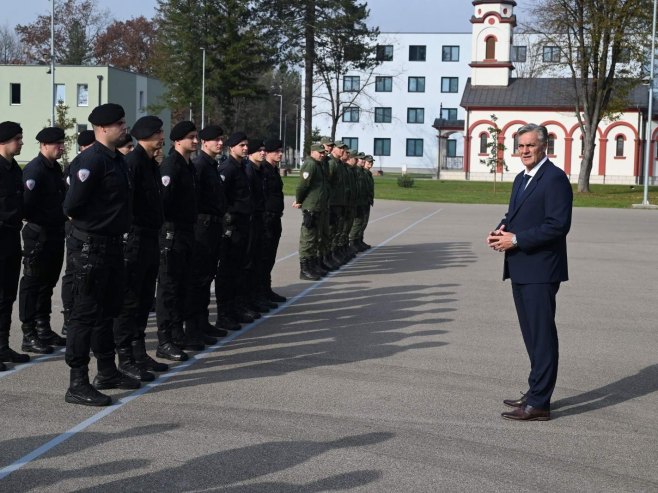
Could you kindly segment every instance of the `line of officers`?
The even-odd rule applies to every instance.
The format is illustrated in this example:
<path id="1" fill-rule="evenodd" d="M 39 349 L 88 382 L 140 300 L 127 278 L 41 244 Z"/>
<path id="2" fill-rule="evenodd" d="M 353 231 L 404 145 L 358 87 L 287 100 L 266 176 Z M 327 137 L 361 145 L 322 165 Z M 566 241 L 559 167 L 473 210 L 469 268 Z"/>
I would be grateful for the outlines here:
<path id="1" fill-rule="evenodd" d="M 12 309 L 17 293 L 23 333 L 22 351 L 40 354 L 52 353 L 54 346 L 66 346 L 65 359 L 70 368 L 70 384 L 65 396 L 66 402 L 94 406 L 111 405 L 112 399 L 99 390 L 116 388 L 133 390 L 169 368 L 146 353 L 145 331 L 155 294 L 158 344 L 156 358 L 174 361 L 188 360 L 186 351 L 200 351 L 242 324 L 251 322 L 287 299 L 273 291 L 271 275 L 282 230 L 281 222 L 284 206 L 283 186 L 278 167 L 283 153 L 281 140 L 251 140 L 241 131 L 224 138 L 222 128 L 212 124 L 198 131 L 191 121 L 178 122 L 171 131 L 172 148 L 159 164 L 158 158 L 164 144 L 163 122 L 153 115 L 137 119 L 127 137 L 125 113 L 120 105 L 109 103 L 94 108 L 88 118 L 94 129 L 80 134 L 78 141 L 82 150 L 65 171 L 57 161 L 64 151 L 65 133 L 55 126 L 41 130 L 36 136 L 41 153 L 21 170 L 14 158 L 22 149 L 23 129 L 15 122 L 0 122 L 0 371 L 7 369 L 3 362 L 24 363 L 30 358 L 8 347 Z M 53 332 L 50 322 L 52 295 L 63 265 L 66 245 L 66 265 L 61 287 L 64 318 L 63 337 Z M 209 323 L 210 288 L 214 280 L 217 309 L 216 324 Z M 95 355 L 98 370 L 92 384 L 87 376 L 91 350 Z M 225 143 L 228 147 L 228 158 L 218 162 Z M 24 271 L 19 283 L 21 257 Z"/>
<path id="2" fill-rule="evenodd" d="M 330 138 L 322 138 L 320 143 L 312 144 L 310 155 L 305 161 L 300 171 L 300 178 L 293 207 L 302 210 L 303 216 L 300 237 L 299 255 L 300 259 L 300 280 L 317 280 L 349 261 L 358 253 L 372 247 L 362 240 L 369 220 L 370 210 L 374 202 L 374 181 L 371 171 L 374 161 L 372 156 L 359 153 L 340 141 L 333 142 Z"/>

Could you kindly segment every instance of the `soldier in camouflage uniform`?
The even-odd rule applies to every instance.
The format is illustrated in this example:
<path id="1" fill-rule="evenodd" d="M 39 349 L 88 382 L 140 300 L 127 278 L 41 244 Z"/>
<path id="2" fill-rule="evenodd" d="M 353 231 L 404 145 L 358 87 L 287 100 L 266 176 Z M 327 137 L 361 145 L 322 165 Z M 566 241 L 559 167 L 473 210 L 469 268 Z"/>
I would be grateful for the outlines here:
<path id="1" fill-rule="evenodd" d="M 349 245 L 350 232 L 352 228 L 356 214 L 358 192 L 356 176 L 354 170 L 356 166 L 358 150 L 350 149 L 344 159 L 344 168 L 346 172 L 347 205 L 344 210 L 343 219 L 343 223 L 340 235 L 340 245 L 347 254 L 348 259 L 354 258 L 358 250 Z"/>
<path id="2" fill-rule="evenodd" d="M 369 221 L 370 209 L 374 204 L 374 191 L 375 189 L 374 178 L 371 171 L 374 163 L 374 157 L 367 154 L 363 160 L 364 166 L 363 168 L 366 179 L 368 204 L 365 210 L 365 214 L 362 229 L 360 233 L 359 240 L 363 248 L 368 249 L 372 246 L 363 241 L 365 229 L 366 229 Z"/>
<path id="3" fill-rule="evenodd" d="M 364 162 L 365 154 L 361 152 L 356 155 L 356 165 L 351 168 L 355 176 L 357 184 L 356 211 L 353 224 L 349 234 L 349 243 L 351 248 L 359 252 L 367 250 L 364 243 L 361 241 L 365 225 L 365 220 L 366 214 L 369 208 L 368 180 L 366 176 L 367 173 L 364 168 Z"/>

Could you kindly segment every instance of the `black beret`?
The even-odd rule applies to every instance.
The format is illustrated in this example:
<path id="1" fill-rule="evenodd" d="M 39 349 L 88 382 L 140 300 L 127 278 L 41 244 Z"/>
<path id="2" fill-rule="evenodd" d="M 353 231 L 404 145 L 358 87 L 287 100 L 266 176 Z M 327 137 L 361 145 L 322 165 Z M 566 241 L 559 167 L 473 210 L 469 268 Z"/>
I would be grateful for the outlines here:
<path id="1" fill-rule="evenodd" d="M 222 136 L 224 132 L 220 126 L 216 125 L 210 125 L 203 128 L 199 133 L 199 138 L 202 140 L 215 140 Z"/>
<path id="2" fill-rule="evenodd" d="M 94 125 L 99 126 L 109 125 L 115 123 L 125 116 L 125 112 L 122 106 L 114 103 L 107 103 L 102 105 L 101 105 L 94 108 L 89 116 L 88 120 Z"/>
<path id="3" fill-rule="evenodd" d="M 240 143 L 244 141 L 247 141 L 248 139 L 247 135 L 243 132 L 239 131 L 241 132 L 235 132 L 231 134 L 227 141 L 227 145 L 230 147 L 233 147 Z"/>
<path id="4" fill-rule="evenodd" d="M 54 143 L 65 140 L 65 133 L 63 129 L 58 127 L 47 127 L 38 132 L 36 136 L 36 140 L 41 143 L 47 144 Z"/>
<path id="5" fill-rule="evenodd" d="M 79 146 L 89 146 L 95 142 L 95 133 L 91 130 L 84 130 L 79 133 L 77 138 L 77 142 Z"/>
<path id="6" fill-rule="evenodd" d="M 252 154 L 257 152 L 264 147 L 263 142 L 262 140 L 258 139 L 250 139 L 248 142 L 248 154 Z"/>
<path id="7" fill-rule="evenodd" d="M 23 131 L 20 125 L 17 123 L 9 121 L 4 122 L 0 123 L 0 143 L 8 141 L 12 139 L 19 134 L 22 134 Z"/>
<path id="8" fill-rule="evenodd" d="M 130 133 L 126 132 L 126 133 L 122 139 L 118 142 L 117 141 L 116 147 L 119 148 L 124 147 L 129 144 L 133 144 L 133 141 L 132 136 Z"/>
<path id="9" fill-rule="evenodd" d="M 279 150 L 283 148 L 283 144 L 281 140 L 277 139 L 267 139 L 264 143 L 266 153 L 267 152 L 274 152 Z"/>
<path id="10" fill-rule="evenodd" d="M 132 127 L 131 130 L 132 136 L 139 140 L 146 139 L 150 137 L 163 128 L 163 121 L 156 116 L 149 115 L 139 118 Z"/>
<path id="11" fill-rule="evenodd" d="M 190 132 L 196 131 L 196 127 L 194 123 L 190 121 L 183 121 L 176 124 L 172 129 L 170 133 L 170 138 L 172 141 L 176 141 L 184 139 Z"/>

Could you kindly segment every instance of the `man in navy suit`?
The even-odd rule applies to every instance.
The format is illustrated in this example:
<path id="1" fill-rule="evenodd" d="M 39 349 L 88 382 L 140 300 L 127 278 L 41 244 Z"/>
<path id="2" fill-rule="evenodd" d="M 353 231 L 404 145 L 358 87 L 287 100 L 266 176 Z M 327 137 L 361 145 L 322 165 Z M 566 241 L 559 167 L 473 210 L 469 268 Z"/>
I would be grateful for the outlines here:
<path id="1" fill-rule="evenodd" d="M 546 157 L 548 134 L 546 127 L 528 123 L 518 131 L 518 150 L 526 170 L 515 177 L 508 211 L 498 227 L 488 235 L 487 242 L 496 251 L 505 252 L 504 279 L 511 278 L 514 301 L 525 345 L 529 356 L 531 369 L 528 381 L 529 389 L 520 399 L 503 401 L 506 406 L 513 407 L 512 411 L 501 413 L 503 418 L 514 420 L 550 420 L 550 400 L 556 384 L 558 365 L 558 340 L 555 322 L 556 296 L 562 281 L 568 280 L 566 237 L 570 229 L 572 213 L 573 192 L 567 176 Z"/>

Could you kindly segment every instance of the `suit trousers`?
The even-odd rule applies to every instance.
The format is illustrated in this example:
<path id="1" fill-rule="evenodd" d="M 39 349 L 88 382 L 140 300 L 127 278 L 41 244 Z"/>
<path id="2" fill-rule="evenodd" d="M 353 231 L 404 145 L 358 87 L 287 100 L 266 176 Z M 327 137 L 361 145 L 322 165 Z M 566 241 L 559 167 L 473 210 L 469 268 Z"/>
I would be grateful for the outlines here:
<path id="1" fill-rule="evenodd" d="M 513 296 L 523 338 L 530 361 L 530 373 L 528 379 L 529 390 L 527 396 L 527 403 L 532 406 L 544 409 L 550 409 L 550 403 L 557 379 L 559 352 L 557 330 L 555 322 L 556 304 L 556 295 L 560 286 L 560 282 L 552 283 L 524 284 L 512 283 Z"/>

